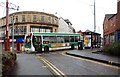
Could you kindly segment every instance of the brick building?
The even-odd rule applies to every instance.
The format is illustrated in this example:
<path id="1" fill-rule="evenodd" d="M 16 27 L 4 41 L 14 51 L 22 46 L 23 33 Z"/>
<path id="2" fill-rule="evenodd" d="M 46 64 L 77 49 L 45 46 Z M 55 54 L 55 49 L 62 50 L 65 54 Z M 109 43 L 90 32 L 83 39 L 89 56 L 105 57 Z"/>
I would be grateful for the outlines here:
<path id="1" fill-rule="evenodd" d="M 104 46 L 112 44 L 114 42 L 118 42 L 116 41 L 120 40 L 120 0 L 118 0 L 117 5 L 117 13 L 115 14 L 106 14 L 104 19 L 103 26 L 103 34 Z"/>
<path id="2" fill-rule="evenodd" d="M 116 36 L 116 41 L 120 40 L 120 0 L 118 0 L 117 5 L 117 17 L 116 22 L 117 20 L 116 24 L 117 28 L 116 26 L 116 32 L 117 38 Z"/>

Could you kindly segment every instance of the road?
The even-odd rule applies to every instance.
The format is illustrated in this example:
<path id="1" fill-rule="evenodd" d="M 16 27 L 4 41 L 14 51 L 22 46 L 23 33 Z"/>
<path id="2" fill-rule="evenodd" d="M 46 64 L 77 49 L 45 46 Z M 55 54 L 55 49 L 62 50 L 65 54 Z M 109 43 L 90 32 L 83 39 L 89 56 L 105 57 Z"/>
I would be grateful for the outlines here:
<path id="1" fill-rule="evenodd" d="M 37 59 L 36 55 L 32 54 L 25 54 L 19 53 L 21 54 L 17 54 L 17 58 L 16 63 L 13 69 L 10 73 L 6 74 L 7 75 L 53 75 L 41 61 Z"/>
<path id="2" fill-rule="evenodd" d="M 103 63 L 97 62 L 90 60 L 85 59 L 71 56 L 65 54 L 64 52 L 68 51 L 70 50 L 67 50 L 63 51 L 59 51 L 46 53 L 42 53 L 22 54 L 24 53 L 17 54 L 18 58 L 17 59 L 16 64 L 13 71 L 9 73 L 11 74 L 9 75 L 68 75 L 66 76 L 75 75 L 118 75 L 120 70 L 120 68 L 116 67 L 117 66 L 108 65 Z"/>
<path id="3" fill-rule="evenodd" d="M 98 62 L 93 61 L 81 58 L 74 57 L 70 56 L 67 55 L 62 52 L 58 51 L 60 52 L 53 52 L 45 54 L 40 56 L 41 57 L 45 59 L 55 66 L 57 68 L 65 75 L 118 75 L 118 74 L 120 70 L 120 69 L 114 66 L 109 65 Z"/>

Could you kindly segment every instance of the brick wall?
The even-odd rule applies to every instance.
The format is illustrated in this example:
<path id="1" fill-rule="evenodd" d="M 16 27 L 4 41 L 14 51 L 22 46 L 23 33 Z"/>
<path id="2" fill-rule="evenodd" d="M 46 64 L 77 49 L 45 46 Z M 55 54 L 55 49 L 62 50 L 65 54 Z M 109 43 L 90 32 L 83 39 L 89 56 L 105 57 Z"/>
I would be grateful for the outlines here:
<path id="1" fill-rule="evenodd" d="M 116 29 L 118 30 L 119 29 L 120 31 L 120 0 L 118 0 L 119 2 L 117 4 L 117 17 L 116 22 L 117 20 L 117 25 Z"/>

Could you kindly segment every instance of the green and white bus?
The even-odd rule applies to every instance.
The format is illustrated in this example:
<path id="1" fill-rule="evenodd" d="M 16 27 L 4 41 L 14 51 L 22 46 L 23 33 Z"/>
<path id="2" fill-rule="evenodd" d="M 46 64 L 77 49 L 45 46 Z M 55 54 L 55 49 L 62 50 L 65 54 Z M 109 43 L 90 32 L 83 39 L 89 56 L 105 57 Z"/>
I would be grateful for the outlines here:
<path id="1" fill-rule="evenodd" d="M 83 37 L 79 34 L 75 34 L 77 33 L 72 34 L 68 33 L 70 34 L 66 33 L 48 33 L 34 32 L 30 32 L 32 33 L 27 33 L 25 36 L 24 43 L 24 47 L 25 51 L 35 51 L 39 52 L 44 51 L 46 52 L 50 50 L 55 50 L 68 48 L 75 49 L 73 48 L 78 47 L 79 42 L 78 44 L 78 42 L 82 40 L 79 38 Z"/>

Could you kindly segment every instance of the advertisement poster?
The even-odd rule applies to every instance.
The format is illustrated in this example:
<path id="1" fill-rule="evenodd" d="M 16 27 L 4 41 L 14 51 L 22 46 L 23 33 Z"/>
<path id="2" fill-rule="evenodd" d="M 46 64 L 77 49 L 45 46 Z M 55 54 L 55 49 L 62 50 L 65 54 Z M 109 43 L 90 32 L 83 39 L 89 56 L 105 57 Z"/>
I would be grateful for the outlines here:
<path id="1" fill-rule="evenodd" d="M 87 47 L 91 47 L 91 35 L 85 35 L 84 38 L 84 46 Z"/>

